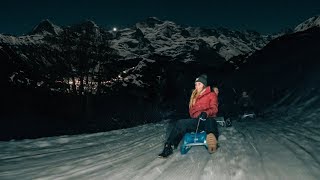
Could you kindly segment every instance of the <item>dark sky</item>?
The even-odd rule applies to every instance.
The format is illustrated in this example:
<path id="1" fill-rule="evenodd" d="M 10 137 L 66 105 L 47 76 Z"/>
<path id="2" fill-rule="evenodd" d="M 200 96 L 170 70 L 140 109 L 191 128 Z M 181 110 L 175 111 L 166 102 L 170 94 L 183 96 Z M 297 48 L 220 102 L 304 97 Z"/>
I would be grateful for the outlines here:
<path id="1" fill-rule="evenodd" d="M 0 33 L 16 34 L 20 35 L 28 32 L 43 19 L 50 19 L 53 23 L 61 26 L 75 24 L 87 19 L 95 21 L 100 27 L 111 28 L 112 26 L 127 27 L 148 17 L 155 16 L 162 20 L 170 20 L 182 25 L 198 26 L 205 27 L 217 27 L 221 26 L 239 30 L 248 29 L 255 30 L 264 34 L 278 32 L 286 28 L 294 27 L 305 20 L 316 15 L 320 15 L 320 0 L 286 0 L 282 1 L 270 0 L 206 0 L 182 0 L 180 1 L 168 0 L 78 0 L 4 0 L 0 1 Z"/>

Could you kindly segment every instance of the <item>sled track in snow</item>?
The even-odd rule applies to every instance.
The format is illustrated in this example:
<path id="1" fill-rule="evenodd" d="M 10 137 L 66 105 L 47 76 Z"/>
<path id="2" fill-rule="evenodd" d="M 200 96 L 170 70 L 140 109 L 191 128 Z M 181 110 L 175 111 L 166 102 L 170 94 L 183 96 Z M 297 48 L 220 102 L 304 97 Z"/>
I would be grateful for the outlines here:
<path id="1" fill-rule="evenodd" d="M 287 126 L 283 124 L 258 121 L 250 122 L 235 122 L 233 127 L 227 128 L 221 128 L 221 135 L 219 141 L 219 147 L 216 153 L 210 155 L 204 147 L 194 147 L 185 155 L 181 155 L 178 148 L 171 157 L 164 159 L 156 158 L 162 150 L 167 133 L 168 124 L 164 123 L 143 125 L 138 127 L 89 135 L 68 136 L 12 142 L 0 142 L 3 151 L 0 152 L 0 179 L 108 179 L 115 180 L 130 179 L 135 180 L 148 179 L 217 179 L 222 180 L 237 179 L 241 180 L 254 179 L 304 179 L 309 180 L 318 179 L 320 166 L 319 160 L 315 153 L 319 147 L 319 136 L 314 128 L 305 134 L 299 131 L 293 126 Z"/>
<path id="2" fill-rule="evenodd" d="M 307 135 L 300 132 L 301 130 L 299 126 L 291 126 L 287 127 L 284 122 L 280 127 L 278 123 L 275 124 L 267 122 L 253 121 L 251 122 L 243 122 L 239 123 L 237 128 L 240 132 L 248 141 L 254 149 L 259 149 L 255 152 L 263 156 L 259 157 L 263 159 L 262 164 L 262 169 L 266 174 L 266 179 L 271 179 L 283 177 L 279 179 L 317 179 L 320 175 L 319 171 L 320 167 L 319 160 L 315 154 L 319 148 L 319 141 L 313 138 L 311 138 Z M 271 168 L 275 167 L 286 170 L 282 172 Z M 292 173 L 295 168 L 296 173 Z M 318 139 L 320 137 L 314 136 Z M 290 171 L 287 169 L 294 169 Z M 301 140 L 304 143 L 300 143 Z"/>

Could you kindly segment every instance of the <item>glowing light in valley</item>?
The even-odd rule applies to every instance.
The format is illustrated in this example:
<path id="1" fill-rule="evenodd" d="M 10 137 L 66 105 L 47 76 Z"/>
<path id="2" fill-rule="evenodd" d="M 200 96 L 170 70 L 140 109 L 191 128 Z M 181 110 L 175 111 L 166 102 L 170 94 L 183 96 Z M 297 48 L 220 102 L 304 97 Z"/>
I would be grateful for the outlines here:
<path id="1" fill-rule="evenodd" d="M 115 27 L 113 27 L 113 31 L 117 31 L 117 28 Z"/>

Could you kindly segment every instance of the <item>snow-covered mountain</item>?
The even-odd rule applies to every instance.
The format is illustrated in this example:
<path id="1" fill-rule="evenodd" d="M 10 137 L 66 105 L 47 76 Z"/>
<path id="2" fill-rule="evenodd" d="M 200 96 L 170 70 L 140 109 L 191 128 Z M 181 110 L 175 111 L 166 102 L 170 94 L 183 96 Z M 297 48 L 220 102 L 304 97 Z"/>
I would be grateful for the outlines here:
<path id="1" fill-rule="evenodd" d="M 49 34 L 56 35 L 60 34 L 63 30 L 62 28 L 58 26 L 53 24 L 50 20 L 46 19 L 41 22 L 36 26 L 34 28 L 30 34 L 44 34 L 42 35 Z"/>
<path id="2" fill-rule="evenodd" d="M 212 29 L 193 27 L 183 27 L 170 21 L 162 21 L 153 17 L 147 19 L 144 21 L 136 23 L 135 26 L 122 29 L 116 32 L 110 31 L 108 35 L 113 34 L 111 41 L 111 47 L 114 48 L 123 59 L 142 57 L 147 57 L 155 53 L 161 55 L 167 56 L 184 61 L 195 61 L 197 60 L 194 53 L 202 47 L 206 47 L 211 50 L 216 52 L 225 59 L 228 60 L 232 57 L 253 52 L 262 48 L 271 40 L 272 37 L 260 35 L 259 33 L 252 31 L 248 31 L 242 32 L 229 30 L 224 28 Z M 16 36 L 0 35 L 0 43 L 12 46 L 19 45 L 29 45 L 33 44 L 50 43 L 44 39 L 48 36 L 59 36 L 64 29 L 54 24 L 48 20 L 44 20 L 31 31 L 28 35 L 15 37 Z M 84 26 L 89 26 L 96 29 L 96 32 L 86 32 L 89 33 L 98 33 L 106 30 L 97 26 L 93 21 L 88 21 L 78 25 L 71 26 L 71 30 L 75 31 L 75 29 Z M 79 33 L 85 33 L 84 31 Z"/>
<path id="3" fill-rule="evenodd" d="M 320 16 L 316 16 L 312 17 L 308 19 L 294 28 L 294 32 L 297 32 L 304 31 L 313 27 L 320 27 Z"/>
<path id="4" fill-rule="evenodd" d="M 169 56 L 185 62 L 190 61 L 196 61 L 197 59 L 194 53 L 204 46 L 211 50 L 216 52 L 227 61 L 232 57 L 253 52 L 262 48 L 271 40 L 271 37 L 260 35 L 259 33 L 252 31 L 248 31 L 242 32 L 229 30 L 224 28 L 212 29 L 193 27 L 183 27 L 171 21 L 162 21 L 153 17 L 135 24 L 134 28 L 127 28 L 120 30 L 116 33 L 116 38 L 112 40 L 112 47 L 118 51 L 124 58 L 131 57 L 148 57 L 152 52 L 160 55 Z"/>
<path id="5" fill-rule="evenodd" d="M 287 34 L 272 41 L 265 47 L 261 50 L 246 58 L 247 62 L 242 64 L 238 71 L 237 71 L 224 82 L 229 83 L 229 88 L 237 87 L 240 89 L 245 89 L 252 92 L 255 96 L 255 101 L 264 104 L 278 98 L 286 95 L 287 91 L 294 89 L 297 91 L 314 91 L 314 94 L 319 88 L 320 80 L 320 76 L 318 75 L 320 66 L 319 56 L 320 42 L 320 27 L 313 27 L 301 32 Z"/>
<path id="6" fill-rule="evenodd" d="M 68 86 L 76 86 L 80 89 L 80 84 L 84 84 L 84 89 L 98 89 L 96 87 L 102 84 L 109 88 L 114 86 L 117 82 L 125 87 L 129 84 L 139 87 L 150 84 L 147 79 L 151 80 L 160 76 L 159 73 L 153 73 L 155 77 L 151 76 L 145 77 L 146 70 L 149 72 L 157 72 L 164 71 L 170 62 L 179 63 L 199 63 L 204 65 L 219 66 L 231 59 L 240 55 L 248 55 L 265 46 L 272 38 L 271 36 L 265 36 L 253 31 L 248 31 L 242 32 L 229 30 L 224 28 L 213 29 L 194 27 L 184 27 L 176 24 L 170 21 L 162 21 L 154 17 L 152 17 L 137 23 L 133 27 L 129 27 L 115 31 L 110 31 L 100 27 L 92 21 L 86 21 L 82 23 L 64 27 L 59 27 L 48 20 L 44 20 L 34 28 L 31 32 L 26 35 L 20 36 L 13 36 L 0 34 L 0 45 L 5 49 L 16 53 L 13 64 L 18 64 L 21 69 L 12 71 L 8 78 L 13 84 L 20 84 L 33 85 L 35 87 L 49 87 L 48 81 L 52 84 L 59 82 Z M 102 80 L 97 80 L 97 74 L 101 74 L 101 72 L 108 72 Z M 86 74 L 89 74 L 86 82 L 90 81 L 91 87 L 87 87 L 87 83 L 82 83 Z M 140 68 L 140 65 L 147 63 L 149 67 Z M 53 87 L 50 88 L 61 92 L 61 88 Z M 26 72 L 25 68 L 34 70 Z M 115 66 L 119 68 L 110 68 Z"/>
<path id="7" fill-rule="evenodd" d="M 167 71 L 169 66 L 176 63 L 180 66 L 191 64 L 187 69 L 196 63 L 219 69 L 223 65 L 230 63 L 233 68 L 238 68 L 252 54 L 263 48 L 274 38 L 279 36 L 269 35 L 262 35 L 253 31 L 240 32 L 222 28 L 215 28 L 185 27 L 170 21 L 163 21 L 151 16 L 143 21 L 136 23 L 133 27 L 129 27 L 115 31 L 102 28 L 92 21 L 86 21 L 82 23 L 64 27 L 60 27 L 45 19 L 28 34 L 22 36 L 0 35 L 0 47 L 5 51 L 15 52 L 11 67 L 20 67 L 10 70 L 8 80 L 14 84 L 30 84 L 36 87 L 49 87 L 58 91 L 63 87 L 70 87 L 66 91 L 70 92 L 73 87 L 79 88 L 82 83 L 84 90 L 99 89 L 98 86 L 104 86 L 111 90 L 115 83 L 120 86 L 127 87 L 132 85 L 138 87 L 150 87 L 150 83 L 153 83 L 154 79 L 163 78 L 163 72 Z M 302 30 L 318 23 L 319 17 L 310 19 L 295 29 Z M 59 82 L 59 88 L 50 86 Z M 150 76 L 145 73 L 155 72 Z M 178 71 L 177 68 L 169 71 Z"/>

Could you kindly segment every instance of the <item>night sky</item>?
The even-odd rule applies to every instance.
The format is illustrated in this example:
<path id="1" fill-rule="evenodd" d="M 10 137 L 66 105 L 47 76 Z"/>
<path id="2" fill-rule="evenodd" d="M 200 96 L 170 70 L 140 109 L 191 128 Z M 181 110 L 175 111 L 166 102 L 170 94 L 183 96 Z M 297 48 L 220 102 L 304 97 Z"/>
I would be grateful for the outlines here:
<path id="1" fill-rule="evenodd" d="M 275 0 L 265 0 L 261 1 L 255 0 L 243 0 L 239 1 L 223 0 L 218 1 L 214 0 L 185 0 L 181 1 L 165 0 L 81 0 L 74 1 L 70 0 L 7 0 L 1 1 L 0 10 L 0 33 L 14 34 L 19 35 L 27 33 L 42 20 L 47 19 L 60 26 L 76 24 L 85 20 L 94 20 L 100 27 L 111 28 L 114 26 L 119 27 L 127 27 L 148 17 L 155 16 L 162 20 L 170 20 L 182 25 L 190 26 L 211 27 L 225 27 L 237 30 L 250 29 L 265 34 L 275 33 L 287 28 L 292 28 L 310 17 L 320 14 L 320 0 L 286 0 L 279 2 Z"/>

